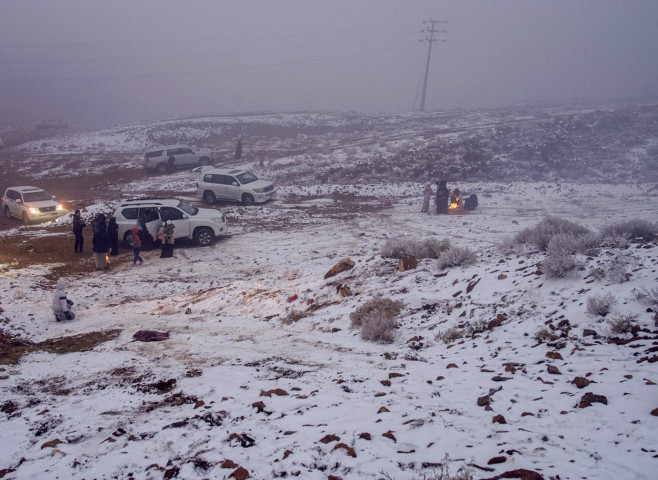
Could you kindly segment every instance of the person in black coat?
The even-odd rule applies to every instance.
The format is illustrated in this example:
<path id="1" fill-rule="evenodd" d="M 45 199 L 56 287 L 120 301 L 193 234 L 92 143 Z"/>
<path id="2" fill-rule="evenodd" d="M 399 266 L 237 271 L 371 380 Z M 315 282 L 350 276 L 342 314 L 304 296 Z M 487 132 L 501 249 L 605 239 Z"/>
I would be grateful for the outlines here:
<path id="1" fill-rule="evenodd" d="M 106 254 L 108 253 L 110 244 L 106 224 L 106 217 L 101 213 L 99 213 L 94 220 L 92 227 L 93 227 L 94 233 L 92 241 L 92 250 L 94 253 L 95 261 L 97 270 L 104 270 L 108 268 L 108 264 L 106 258 Z"/>
<path id="2" fill-rule="evenodd" d="M 86 225 L 81 216 L 80 210 L 76 209 L 73 216 L 73 226 L 72 230 L 75 236 L 74 253 L 83 253 L 83 243 L 84 245 L 83 229 Z"/>
<path id="3" fill-rule="evenodd" d="M 448 209 L 448 201 L 450 196 L 450 192 L 446 184 L 446 180 L 436 181 L 437 186 L 436 197 L 435 196 L 436 210 L 437 214 L 443 214 L 447 213 Z"/>
<path id="4" fill-rule="evenodd" d="M 116 217 L 111 216 L 109 220 L 108 227 L 108 235 L 110 246 L 110 256 L 118 256 L 118 225 L 116 221 Z"/>

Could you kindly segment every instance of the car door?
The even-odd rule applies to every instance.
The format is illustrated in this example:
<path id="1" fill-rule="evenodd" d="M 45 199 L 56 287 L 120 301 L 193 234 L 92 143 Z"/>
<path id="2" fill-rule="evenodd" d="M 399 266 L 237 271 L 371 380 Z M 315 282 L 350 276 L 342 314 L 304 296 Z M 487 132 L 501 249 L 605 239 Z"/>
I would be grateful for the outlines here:
<path id="1" fill-rule="evenodd" d="M 162 223 L 158 211 L 156 207 L 142 207 L 139 209 L 138 224 L 138 228 L 140 220 L 144 220 L 147 230 L 154 240 L 157 238 L 157 233 Z"/>
<path id="2" fill-rule="evenodd" d="M 166 222 L 168 220 L 172 221 L 175 227 L 174 234 L 174 238 L 190 237 L 190 223 L 188 215 L 177 208 L 173 207 L 160 207 L 160 215 L 162 222 Z"/>
<path id="3" fill-rule="evenodd" d="M 224 186 L 226 193 L 226 198 L 230 200 L 241 201 L 241 188 L 239 183 L 237 179 L 233 176 L 229 175 L 224 175 Z"/>
<path id="4" fill-rule="evenodd" d="M 176 158 L 178 164 L 183 165 L 196 164 L 197 162 L 195 158 L 194 152 L 189 148 L 178 148 L 178 154 Z"/>
<path id="5" fill-rule="evenodd" d="M 22 217 L 23 207 L 24 203 L 23 198 L 21 193 L 17 191 L 13 191 L 12 201 L 11 203 L 10 210 L 13 216 L 20 218 Z"/>

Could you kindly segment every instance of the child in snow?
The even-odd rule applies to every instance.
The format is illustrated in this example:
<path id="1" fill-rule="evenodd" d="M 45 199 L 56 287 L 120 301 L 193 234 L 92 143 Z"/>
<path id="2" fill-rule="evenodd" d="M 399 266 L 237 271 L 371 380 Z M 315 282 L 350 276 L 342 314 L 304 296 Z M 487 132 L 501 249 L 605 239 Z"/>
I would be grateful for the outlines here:
<path id="1" fill-rule="evenodd" d="M 53 296 L 52 306 L 56 321 L 71 320 L 75 318 L 75 314 L 69 309 L 74 303 L 66 297 L 66 293 L 67 283 L 65 279 L 60 278 L 57 282 L 56 289 Z"/>
<path id="2" fill-rule="evenodd" d="M 138 260 L 140 265 L 142 264 L 143 260 L 140 255 L 141 249 L 141 240 L 139 234 L 139 227 L 132 227 L 131 233 L 128 237 L 128 243 L 132 246 L 133 250 L 133 265 L 137 265 L 136 264 Z"/>

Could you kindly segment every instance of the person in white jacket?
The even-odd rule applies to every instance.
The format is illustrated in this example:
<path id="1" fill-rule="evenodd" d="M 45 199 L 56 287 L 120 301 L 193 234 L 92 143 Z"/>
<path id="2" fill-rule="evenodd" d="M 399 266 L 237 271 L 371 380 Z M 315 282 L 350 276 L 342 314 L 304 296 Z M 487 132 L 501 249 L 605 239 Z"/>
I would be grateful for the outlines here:
<path id="1" fill-rule="evenodd" d="M 56 321 L 71 320 L 75 318 L 75 314 L 69 309 L 74 303 L 66 297 L 66 293 L 67 283 L 65 279 L 60 278 L 57 282 L 56 289 L 53 296 L 52 306 Z"/>

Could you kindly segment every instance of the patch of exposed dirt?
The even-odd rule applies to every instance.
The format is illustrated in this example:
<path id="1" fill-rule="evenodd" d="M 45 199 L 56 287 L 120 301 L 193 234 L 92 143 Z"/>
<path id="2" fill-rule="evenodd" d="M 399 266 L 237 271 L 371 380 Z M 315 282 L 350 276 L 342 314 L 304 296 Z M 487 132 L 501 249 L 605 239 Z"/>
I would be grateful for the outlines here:
<path id="1" fill-rule="evenodd" d="M 17 364 L 23 355 L 34 352 L 43 351 L 58 354 L 63 354 L 77 352 L 90 351 L 98 345 L 116 339 L 123 330 L 117 329 L 111 330 L 99 331 L 65 337 L 60 337 L 46 340 L 38 343 L 34 343 L 0 330 L 0 365 Z"/>

